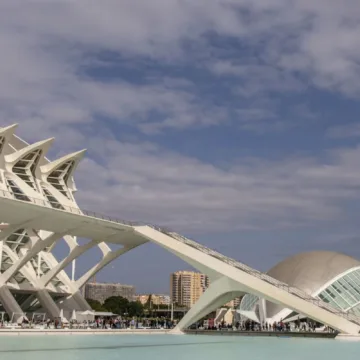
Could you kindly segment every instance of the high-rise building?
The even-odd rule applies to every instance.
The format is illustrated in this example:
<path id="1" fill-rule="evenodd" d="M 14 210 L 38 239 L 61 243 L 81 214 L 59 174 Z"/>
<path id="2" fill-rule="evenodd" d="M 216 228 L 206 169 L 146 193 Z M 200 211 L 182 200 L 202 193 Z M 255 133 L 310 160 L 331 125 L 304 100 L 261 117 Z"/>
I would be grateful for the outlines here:
<path id="1" fill-rule="evenodd" d="M 170 294 L 172 302 L 181 306 L 186 306 L 190 308 L 200 297 L 204 292 L 209 285 L 209 279 L 207 275 L 196 272 L 188 271 L 177 271 L 179 272 L 172 273 L 170 277 Z"/>
<path id="2" fill-rule="evenodd" d="M 131 285 L 126 285 L 115 283 L 87 283 L 85 286 L 85 298 L 100 301 L 98 302 L 103 303 L 106 299 L 112 296 L 122 296 L 130 301 L 134 301 L 135 297 L 135 287 Z"/>

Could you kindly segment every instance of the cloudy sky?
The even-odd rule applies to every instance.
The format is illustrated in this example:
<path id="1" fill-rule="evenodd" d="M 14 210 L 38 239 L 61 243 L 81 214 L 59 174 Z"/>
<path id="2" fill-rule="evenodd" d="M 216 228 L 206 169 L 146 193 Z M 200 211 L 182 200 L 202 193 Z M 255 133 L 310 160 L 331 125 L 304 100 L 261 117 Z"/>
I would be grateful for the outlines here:
<path id="1" fill-rule="evenodd" d="M 360 8 L 358 0 L 159 0 L 1 0 L 0 5 L 0 125 L 20 123 L 18 134 L 30 142 L 56 135 L 56 144 L 49 156 L 53 158 L 86 147 L 88 152 L 76 175 L 79 204 L 84 208 L 131 220 L 143 220 L 167 226 L 261 270 L 266 270 L 284 257 L 302 251 L 322 249 L 341 251 L 359 258 L 360 142 Z M 146 245 L 119 259 L 100 274 L 97 279 L 135 284 L 139 292 L 168 291 L 168 276 L 171 271 L 187 268 L 186 264 L 154 246 Z M 79 259 L 78 275 L 85 271 L 100 254 L 95 251 Z M 57 251 L 60 258 L 65 250 L 60 246 Z"/>

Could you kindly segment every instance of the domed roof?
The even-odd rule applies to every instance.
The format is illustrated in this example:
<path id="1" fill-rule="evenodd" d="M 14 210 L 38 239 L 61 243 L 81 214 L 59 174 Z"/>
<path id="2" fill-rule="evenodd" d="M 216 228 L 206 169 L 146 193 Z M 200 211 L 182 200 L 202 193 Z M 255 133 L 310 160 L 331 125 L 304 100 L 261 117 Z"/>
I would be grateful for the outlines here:
<path id="1" fill-rule="evenodd" d="M 344 254 L 328 251 L 312 251 L 298 254 L 287 258 L 283 261 L 279 263 L 268 271 L 268 275 L 306 292 L 311 295 L 318 290 L 324 285 L 340 274 L 354 267 L 360 266 L 360 261 Z M 282 309 L 282 306 L 267 302 L 267 310 L 269 318 L 273 316 Z"/>

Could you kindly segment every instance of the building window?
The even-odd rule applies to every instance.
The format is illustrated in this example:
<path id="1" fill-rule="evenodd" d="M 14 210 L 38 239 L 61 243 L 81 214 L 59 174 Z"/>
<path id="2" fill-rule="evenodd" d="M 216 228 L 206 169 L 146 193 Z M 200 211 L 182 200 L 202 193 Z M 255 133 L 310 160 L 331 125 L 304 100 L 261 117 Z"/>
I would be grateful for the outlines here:
<path id="1" fill-rule="evenodd" d="M 76 163 L 72 160 L 63 164 L 51 172 L 47 178 L 47 181 L 55 188 L 59 191 L 65 196 L 69 199 L 72 200 L 72 198 L 69 189 L 68 190 L 67 183 L 69 178 Z"/>
<path id="2" fill-rule="evenodd" d="M 5 138 L 6 137 L 2 136 L 0 138 L 0 155 L 2 151 L 5 143 Z"/>
<path id="3" fill-rule="evenodd" d="M 64 210 L 64 208 L 58 201 L 46 188 L 42 187 L 42 189 L 48 201 L 52 207 L 57 209 Z"/>
<path id="4" fill-rule="evenodd" d="M 30 198 L 25 195 L 23 191 L 19 188 L 15 182 L 15 181 L 6 178 L 6 180 L 7 186 L 12 195 L 18 200 L 24 201 L 31 202 Z"/>
<path id="5" fill-rule="evenodd" d="M 5 271 L 13 265 L 13 262 L 4 250 L 2 253 L 1 269 L 1 273 L 5 272 Z"/>
<path id="6" fill-rule="evenodd" d="M 35 174 L 36 168 L 42 153 L 40 149 L 32 152 L 26 155 L 22 158 L 16 162 L 12 169 L 14 174 L 15 174 L 20 178 L 28 185 L 36 191 L 38 190 L 35 179 Z"/>

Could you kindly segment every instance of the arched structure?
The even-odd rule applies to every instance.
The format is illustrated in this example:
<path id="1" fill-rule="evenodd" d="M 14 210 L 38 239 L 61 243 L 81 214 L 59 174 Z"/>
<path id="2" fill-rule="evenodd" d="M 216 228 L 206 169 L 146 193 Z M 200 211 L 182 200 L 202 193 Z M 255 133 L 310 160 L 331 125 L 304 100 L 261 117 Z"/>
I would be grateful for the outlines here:
<path id="1" fill-rule="evenodd" d="M 181 331 L 208 313 L 235 297 L 247 293 L 254 295 L 306 315 L 345 333 L 354 334 L 360 331 L 360 319 L 355 315 L 344 312 L 296 287 L 285 283 L 207 248 L 178 234 L 159 227 L 113 219 L 81 210 L 76 203 L 74 196 L 75 185 L 72 175 L 85 151 L 73 153 L 51 163 L 45 156 L 53 138 L 31 145 L 14 135 L 15 125 L 0 130 L 0 219 L 1 223 L 0 242 L 0 302 L 5 311 L 11 314 L 20 314 L 24 312 L 33 312 L 40 307 L 44 309 L 49 317 L 59 317 L 60 308 L 66 311 L 90 309 L 80 292 L 81 287 L 94 275 L 113 260 L 130 250 L 149 241 L 163 247 L 210 277 L 211 285 L 178 325 L 175 331 Z M 70 279 L 64 270 L 67 265 L 92 247 L 99 247 L 103 258 L 77 279 Z M 69 254 L 59 263 L 52 254 L 53 247 L 62 238 L 69 246 Z M 78 237 L 90 239 L 87 244 L 81 245 L 77 242 Z M 118 250 L 112 251 L 108 244 L 122 245 Z"/>
<path id="2" fill-rule="evenodd" d="M 315 298 L 319 299 L 342 311 L 356 316 L 360 316 L 360 261 L 344 254 L 328 251 L 314 251 L 299 254 L 290 257 L 281 262 L 268 271 L 268 275 L 287 284 L 298 288 Z M 253 294 L 248 294 L 244 296 L 238 310 L 242 316 L 258 322 L 290 321 L 296 318 L 305 316 L 281 305 L 263 299 Z"/>

